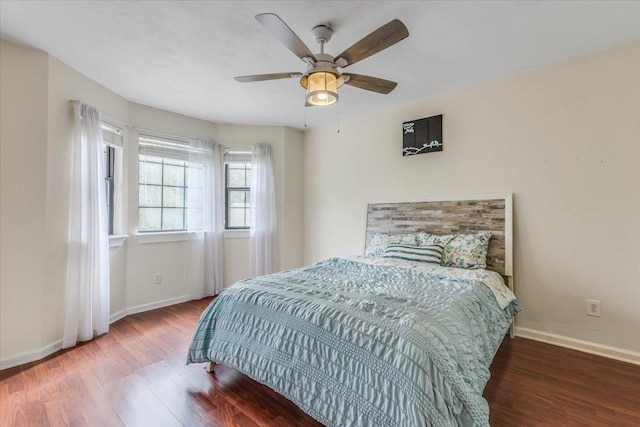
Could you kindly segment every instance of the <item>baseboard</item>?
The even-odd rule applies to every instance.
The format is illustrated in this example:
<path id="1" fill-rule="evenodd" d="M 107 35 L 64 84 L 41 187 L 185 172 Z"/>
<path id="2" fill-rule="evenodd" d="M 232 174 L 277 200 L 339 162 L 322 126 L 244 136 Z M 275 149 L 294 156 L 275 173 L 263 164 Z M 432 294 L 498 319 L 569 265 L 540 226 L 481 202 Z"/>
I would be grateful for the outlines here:
<path id="1" fill-rule="evenodd" d="M 62 339 L 36 350 L 3 359 L 0 359 L 0 370 L 2 370 L 37 361 L 42 359 L 62 349 Z M 135 314 L 184 302 L 194 299 L 202 298 L 207 295 L 200 296 L 196 295 L 190 296 L 185 295 L 179 297 L 167 299 L 151 303 L 134 306 L 117 312 L 110 315 L 109 322 L 111 324 L 131 314 Z"/>
<path id="2" fill-rule="evenodd" d="M 640 353 L 618 348 L 581 340 L 554 334 L 516 326 L 515 331 L 516 336 L 546 343 L 583 352 L 613 359 L 637 365 L 640 365 Z"/>
<path id="3" fill-rule="evenodd" d="M 109 320 L 109 324 L 112 324 L 117 321 L 127 316 L 127 311 L 128 310 L 124 309 L 112 314 L 111 313 Z"/>
<path id="4" fill-rule="evenodd" d="M 144 304 L 139 305 L 127 308 L 125 313 L 128 315 L 135 314 L 152 310 L 168 306 L 185 302 L 192 298 L 184 294 L 183 296 L 167 299 L 150 303 Z"/>
<path id="5" fill-rule="evenodd" d="M 63 340 L 62 339 L 36 350 L 0 360 L 0 370 L 3 370 L 42 359 L 62 349 Z"/>

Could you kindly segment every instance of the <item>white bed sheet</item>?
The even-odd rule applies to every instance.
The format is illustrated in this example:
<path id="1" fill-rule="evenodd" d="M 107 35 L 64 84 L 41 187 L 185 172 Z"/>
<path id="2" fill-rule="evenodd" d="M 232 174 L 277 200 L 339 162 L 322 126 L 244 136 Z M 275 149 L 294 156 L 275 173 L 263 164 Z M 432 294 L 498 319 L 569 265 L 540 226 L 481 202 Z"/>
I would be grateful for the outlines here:
<path id="1" fill-rule="evenodd" d="M 429 274 L 442 276 L 450 278 L 467 279 L 479 281 L 489 288 L 495 297 L 497 302 L 501 309 L 506 308 L 511 302 L 516 300 L 514 293 L 506 286 L 503 277 L 498 273 L 493 271 L 482 269 L 473 270 L 450 267 L 445 267 L 438 265 L 419 262 L 388 258 L 355 255 L 344 258 L 352 261 L 375 265 L 396 267 L 415 270 Z"/>

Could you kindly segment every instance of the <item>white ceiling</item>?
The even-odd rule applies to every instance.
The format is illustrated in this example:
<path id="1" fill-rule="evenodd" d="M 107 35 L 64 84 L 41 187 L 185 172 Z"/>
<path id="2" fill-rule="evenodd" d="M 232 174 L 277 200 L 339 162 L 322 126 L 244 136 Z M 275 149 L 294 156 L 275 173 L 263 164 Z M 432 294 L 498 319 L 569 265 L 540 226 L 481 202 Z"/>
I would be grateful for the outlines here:
<path id="1" fill-rule="evenodd" d="M 0 6 L 0 36 L 8 40 L 33 46 L 47 52 L 129 100 L 210 121 L 249 124 L 284 125 L 300 128 L 304 125 L 304 92 L 296 79 L 249 83 L 236 83 L 233 76 L 252 74 L 304 71 L 306 65 L 284 47 L 253 18 L 257 13 L 270 12 L 278 14 L 315 53 L 319 50 L 309 30 L 319 23 L 331 23 L 334 34 L 325 51 L 335 55 L 391 19 L 398 18 L 408 27 L 410 36 L 396 45 L 346 69 L 350 72 L 375 76 L 399 82 L 397 88 L 389 95 L 376 94 L 345 85 L 339 92 L 340 100 L 335 106 L 307 108 L 307 120 L 310 127 L 335 122 L 337 108 L 342 119 L 402 104 L 534 67 L 640 38 L 640 2 L 587 1 L 527 2 L 378 1 L 372 2 L 346 1 L 191 1 L 136 2 L 132 1 L 1 1 Z"/>

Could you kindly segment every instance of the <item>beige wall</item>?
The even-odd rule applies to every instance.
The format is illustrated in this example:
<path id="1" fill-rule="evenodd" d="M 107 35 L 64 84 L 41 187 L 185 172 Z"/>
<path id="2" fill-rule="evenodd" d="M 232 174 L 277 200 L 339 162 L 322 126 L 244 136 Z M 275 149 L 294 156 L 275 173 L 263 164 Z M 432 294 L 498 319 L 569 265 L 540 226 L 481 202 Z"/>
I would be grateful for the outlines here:
<path id="1" fill-rule="evenodd" d="M 48 86 L 47 69 L 48 56 L 44 53 L 0 41 L 0 248 L 0 358 L 7 354 L 19 354 L 43 346 L 42 333 L 43 325 L 41 311 L 44 305 L 45 269 L 47 254 L 44 238 L 46 230 L 47 107 L 46 102 Z"/>
<path id="2" fill-rule="evenodd" d="M 127 240 L 127 266 L 126 279 L 127 287 L 126 304 L 127 308 L 143 306 L 161 301 L 169 302 L 186 298 L 189 293 L 191 282 L 200 277 L 197 273 L 202 270 L 202 261 L 192 251 L 195 242 L 189 241 L 143 244 L 136 240 L 138 216 L 137 206 L 138 202 L 137 178 L 138 174 L 138 138 L 139 128 L 200 139 L 214 139 L 218 128 L 217 124 L 134 103 L 130 103 L 128 122 L 132 124 L 129 134 L 129 142 L 127 146 L 125 156 L 128 161 L 129 187 L 127 208 L 128 226 L 128 233 L 131 237 Z M 153 273 L 162 273 L 162 284 L 153 284 Z"/>
<path id="3" fill-rule="evenodd" d="M 272 156 L 274 167 L 274 172 L 278 234 L 279 262 L 281 270 L 299 267 L 303 265 L 302 248 L 302 210 L 303 202 L 302 193 L 303 173 L 302 169 L 303 157 L 303 137 L 302 132 L 290 128 L 270 126 L 255 126 L 220 124 L 217 141 L 226 146 L 237 147 L 248 147 L 256 143 L 269 143 L 272 148 Z M 225 286 L 232 284 L 237 280 L 248 276 L 249 264 L 245 257 L 238 257 L 232 255 L 241 248 L 248 251 L 248 241 L 241 242 L 236 239 L 227 239 L 224 245 L 233 251 L 228 257 L 225 250 L 225 278 Z"/>
<path id="4" fill-rule="evenodd" d="M 518 326 L 640 352 L 640 289 L 637 284 L 640 273 L 640 170 L 635 165 L 640 155 L 640 41 L 340 123 L 340 135 L 330 126 L 302 132 L 282 127 L 248 126 L 210 123 L 129 102 L 45 53 L 0 41 L 0 235 L 0 360 L 39 351 L 62 337 L 66 267 L 67 204 L 69 195 L 71 110 L 68 99 L 81 99 L 119 121 L 170 133 L 214 139 L 227 146 L 248 146 L 257 142 L 270 142 L 273 148 L 282 270 L 333 256 L 360 252 L 364 201 L 378 198 L 513 192 L 515 204 L 515 285 L 523 312 L 518 315 Z M 121 248 L 111 249 L 111 313 L 185 296 L 200 264 L 189 241 L 142 245 L 131 237 Z M 444 152 L 401 158 L 400 124 L 404 121 L 444 113 Z M 224 238 L 225 285 L 248 276 L 248 238 Z M 131 178 L 125 198 L 125 229 L 133 235 L 136 230 L 137 180 Z M 137 177 L 135 130 L 131 129 L 125 139 L 125 175 Z M 602 300 L 603 318 L 585 317 L 586 298 Z M 151 285 L 153 272 L 163 272 L 163 285 Z"/>
<path id="5" fill-rule="evenodd" d="M 121 120 L 126 120 L 128 113 L 127 101 L 45 53 L 0 40 L 2 105 L 0 115 L 1 127 L 2 167 L 0 217 L 2 222 L 0 259 L 2 275 L 0 301 L 1 307 L 0 360 L 53 345 L 61 339 L 64 322 L 64 301 L 66 286 L 66 245 L 68 230 L 68 204 L 70 192 L 71 136 L 73 113 L 69 99 L 91 99 L 91 103 L 103 112 Z M 115 312 L 124 308 L 125 284 L 124 280 L 125 262 L 121 249 L 111 249 L 111 311 Z"/>
<path id="6" fill-rule="evenodd" d="M 44 99 L 48 114 L 48 134 L 46 142 L 47 158 L 46 172 L 47 176 L 46 196 L 47 218 L 46 238 L 41 241 L 47 247 L 46 284 L 43 288 L 43 296 L 47 303 L 43 305 L 43 342 L 50 343 L 59 340 L 63 333 L 64 323 L 67 265 L 67 250 L 72 148 L 71 143 L 73 124 L 73 109 L 68 100 L 82 100 L 94 106 L 103 113 L 119 121 L 126 122 L 128 116 L 129 102 L 53 57 L 48 56 L 48 96 Z M 126 268 L 126 260 L 123 256 L 123 249 L 110 249 L 111 269 L 111 313 L 124 309 L 125 283 L 123 279 Z"/>
<path id="7" fill-rule="evenodd" d="M 196 138 L 213 139 L 225 146 L 250 148 L 254 144 L 264 142 L 271 144 L 275 172 L 277 212 L 279 231 L 279 249 L 283 255 L 280 262 L 281 268 L 301 267 L 302 229 L 288 226 L 287 212 L 294 210 L 297 217 L 301 217 L 303 199 L 301 195 L 302 171 L 302 136 L 300 132 L 282 127 L 217 124 L 172 113 L 139 104 L 131 103 L 128 121 L 138 127 Z M 200 243 L 191 241 L 143 244 L 134 238 L 128 240 L 127 267 L 127 307 L 137 307 L 164 301 L 172 301 L 187 296 L 194 284 L 201 279 L 202 260 L 193 249 Z M 225 237 L 223 242 L 224 262 L 224 283 L 225 287 L 249 276 L 249 242 L 248 233 L 242 237 Z M 137 154 L 137 128 L 131 128 L 127 155 L 129 167 L 129 176 L 136 177 L 138 173 Z M 129 235 L 135 236 L 137 232 L 137 190 L 131 186 L 129 193 L 128 208 Z M 153 283 L 153 273 L 163 273 L 163 283 L 159 285 Z M 301 185 L 286 186 L 286 175 Z M 137 183 L 130 179 L 130 185 L 134 187 Z"/>
<path id="8" fill-rule="evenodd" d="M 281 240 L 281 259 L 280 266 L 282 270 L 296 268 L 304 265 L 303 254 L 303 217 L 303 209 L 299 208 L 304 202 L 303 139 L 303 132 L 289 128 L 285 128 L 284 140 L 285 148 L 284 171 L 285 175 L 284 179 L 283 224 L 280 235 Z"/>
<path id="9" fill-rule="evenodd" d="M 95 106 L 119 125 L 132 124 L 125 133 L 124 162 L 123 229 L 116 232 L 131 234 L 123 246 L 110 249 L 111 275 L 111 314 L 120 316 L 128 311 L 145 310 L 157 305 L 187 299 L 193 284 L 202 279 L 202 259 L 196 250 L 198 243 L 193 241 L 141 244 L 135 237 L 137 230 L 137 131 L 142 128 L 190 137 L 216 140 L 224 145 L 248 147 L 257 142 L 268 142 L 273 146 L 280 243 L 282 268 L 301 266 L 302 231 L 294 218 L 302 218 L 302 133 L 282 127 L 272 127 L 217 124 L 129 102 L 56 59 L 42 52 L 0 41 L 1 65 L 1 199 L 0 366 L 37 359 L 39 355 L 56 348 L 63 334 L 66 278 L 66 247 L 71 166 L 71 135 L 74 112 L 68 100 L 77 99 Z M 224 239 L 225 281 L 226 286 L 248 276 L 248 237 Z M 155 272 L 163 273 L 163 283 L 155 286 L 152 279 Z M 285 214 L 286 209 L 298 211 L 295 215 Z M 287 178 L 295 183 L 286 186 Z"/>
<path id="10" fill-rule="evenodd" d="M 515 286 L 522 312 L 517 317 L 517 326 L 638 352 L 640 348 L 640 169 L 637 165 L 640 154 L 640 41 L 623 46 L 583 56 L 341 123 L 341 132 L 336 134 L 333 125 L 311 130 L 305 134 L 304 167 L 304 242 L 305 264 L 332 256 L 361 252 L 364 202 L 369 199 L 514 192 Z M 401 125 L 404 121 L 444 113 L 444 152 L 401 158 Z M 586 317 L 586 298 L 602 301 L 602 318 Z"/>
<path id="11" fill-rule="evenodd" d="M 223 145 L 231 147 L 243 147 L 250 148 L 253 143 L 270 143 L 272 151 L 272 159 L 274 167 L 274 177 L 276 197 L 277 224 L 279 232 L 278 248 L 281 254 L 286 240 L 284 230 L 284 211 L 285 189 L 284 185 L 285 173 L 285 151 L 284 128 L 272 126 L 251 126 L 227 124 L 221 124 L 218 135 L 216 140 Z M 225 288 L 239 280 L 249 276 L 249 263 L 248 256 L 244 255 L 249 253 L 249 243 L 248 238 L 226 238 L 224 244 Z M 302 200 L 298 208 L 302 212 Z M 297 237 L 300 241 L 302 237 L 300 233 Z M 282 265 L 282 258 L 279 263 Z"/>

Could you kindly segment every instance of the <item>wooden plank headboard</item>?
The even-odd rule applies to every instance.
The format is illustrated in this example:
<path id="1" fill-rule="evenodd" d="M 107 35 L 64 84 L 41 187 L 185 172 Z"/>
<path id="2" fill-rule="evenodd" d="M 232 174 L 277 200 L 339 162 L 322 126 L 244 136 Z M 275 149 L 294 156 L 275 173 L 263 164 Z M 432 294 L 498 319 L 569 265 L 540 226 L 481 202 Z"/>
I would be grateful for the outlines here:
<path id="1" fill-rule="evenodd" d="M 470 234 L 482 231 L 492 232 L 487 259 L 487 268 L 509 278 L 513 276 L 512 215 L 512 193 L 488 195 L 414 199 L 410 200 L 388 200 L 367 202 L 366 211 L 366 223 L 364 245 L 365 251 L 374 233 L 385 233 L 390 234 L 424 232 L 435 234 Z"/>

